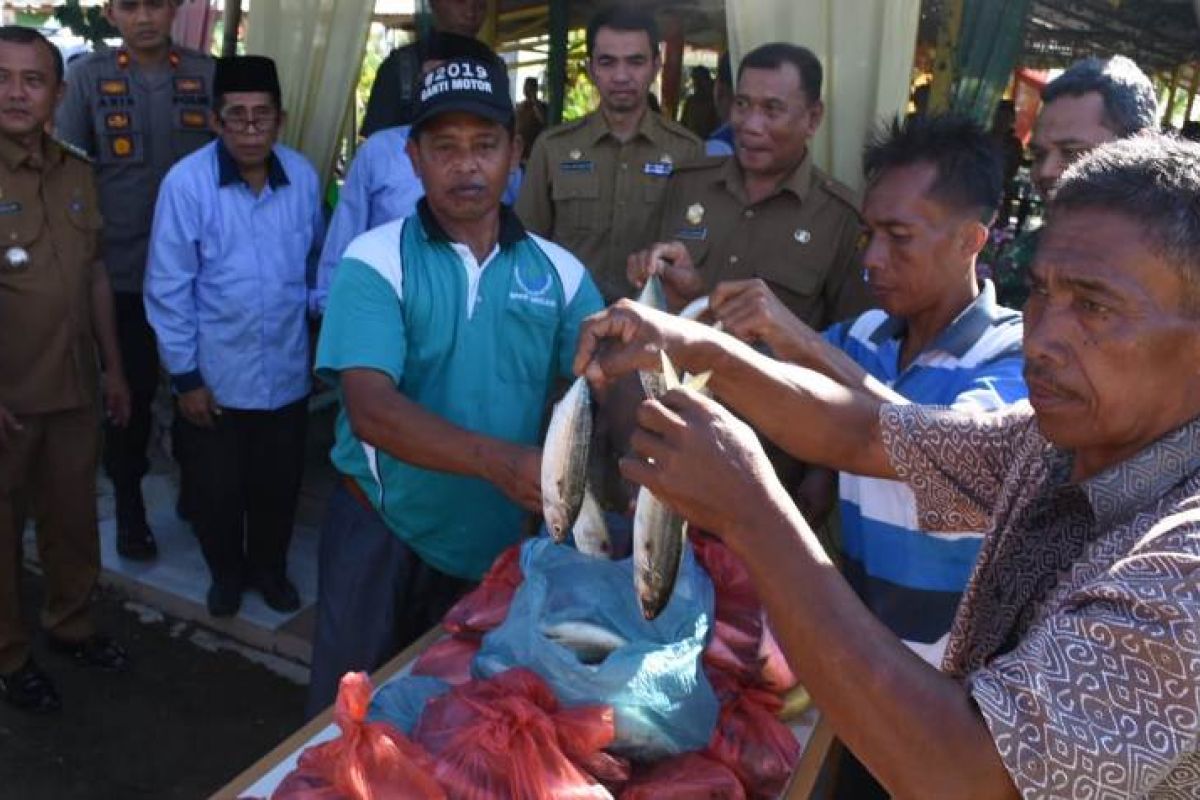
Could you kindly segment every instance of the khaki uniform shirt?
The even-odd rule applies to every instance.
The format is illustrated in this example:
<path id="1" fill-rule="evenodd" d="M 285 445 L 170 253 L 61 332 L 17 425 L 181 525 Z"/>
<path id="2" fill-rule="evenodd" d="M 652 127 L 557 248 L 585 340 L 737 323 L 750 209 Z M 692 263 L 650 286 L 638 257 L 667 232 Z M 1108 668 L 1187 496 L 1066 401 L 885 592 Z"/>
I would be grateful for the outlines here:
<path id="1" fill-rule="evenodd" d="M 93 157 L 105 224 L 102 243 L 102 256 L 115 292 L 141 292 L 155 203 L 161 181 L 172 165 L 214 138 L 209 123 L 214 59 L 197 51 L 175 47 L 162 69 L 146 70 L 137 65 L 123 48 L 98 51 L 73 63 L 67 77 L 67 91 L 56 118 L 56 135 Z"/>
<path id="2" fill-rule="evenodd" d="M 97 402 L 98 370 L 91 310 L 92 272 L 97 256 L 101 223 L 91 165 L 45 136 L 42 155 L 35 157 L 7 137 L 0 137 L 0 404 L 17 415 L 39 414 L 76 408 Z"/>
<path id="3" fill-rule="evenodd" d="M 863 226 L 852 191 L 815 168 L 809 155 L 775 193 L 754 205 L 747 201 L 742 173 L 735 157 L 709 157 L 680 166 L 669 182 L 655 228 L 656 241 L 681 241 L 687 248 L 707 290 L 724 281 L 760 277 L 796 316 L 818 331 L 860 313 L 872 305 L 862 274 L 858 244 Z"/>
<path id="4" fill-rule="evenodd" d="M 612 135 L 603 114 L 599 110 L 583 118 L 544 132 L 535 143 L 529 159 L 516 210 L 526 228 L 567 248 L 589 269 L 607 303 L 633 293 L 625 276 L 627 255 L 653 242 L 652 215 L 677 165 L 703 154 L 703 143 L 687 129 L 652 112 L 645 113 L 635 136 L 623 144 Z"/>

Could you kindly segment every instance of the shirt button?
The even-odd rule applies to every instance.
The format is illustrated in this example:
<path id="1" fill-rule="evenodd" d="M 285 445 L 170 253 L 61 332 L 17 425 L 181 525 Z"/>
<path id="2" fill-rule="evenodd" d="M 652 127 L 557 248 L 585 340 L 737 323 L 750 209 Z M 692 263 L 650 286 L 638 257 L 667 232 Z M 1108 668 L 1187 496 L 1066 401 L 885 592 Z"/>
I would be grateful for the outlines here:
<path id="1" fill-rule="evenodd" d="M 736 255 L 731 255 L 729 259 L 729 264 L 734 264 L 738 263 L 739 259 L 740 258 Z"/>
<path id="2" fill-rule="evenodd" d="M 749 219 L 754 218 L 754 211 L 751 209 L 746 209 L 743 214 L 744 218 Z"/>
<path id="3" fill-rule="evenodd" d="M 628 166 L 628 164 L 624 162 L 623 161 L 620 165 L 621 170 L 627 170 Z"/>

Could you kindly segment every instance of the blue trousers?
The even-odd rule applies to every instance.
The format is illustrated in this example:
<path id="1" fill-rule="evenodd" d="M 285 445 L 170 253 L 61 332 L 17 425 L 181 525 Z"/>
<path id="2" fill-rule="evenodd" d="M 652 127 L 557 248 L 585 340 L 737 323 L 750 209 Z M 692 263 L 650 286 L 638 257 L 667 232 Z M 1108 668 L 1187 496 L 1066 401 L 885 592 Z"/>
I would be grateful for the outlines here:
<path id="1" fill-rule="evenodd" d="M 343 484 L 334 489 L 322 527 L 318 555 L 318 589 L 316 629 L 306 714 L 312 718 L 335 700 L 340 676 L 349 671 L 374 671 L 439 622 L 453 604 L 476 584 L 441 572 L 428 565 L 383 522 L 378 513 L 350 494 Z"/>

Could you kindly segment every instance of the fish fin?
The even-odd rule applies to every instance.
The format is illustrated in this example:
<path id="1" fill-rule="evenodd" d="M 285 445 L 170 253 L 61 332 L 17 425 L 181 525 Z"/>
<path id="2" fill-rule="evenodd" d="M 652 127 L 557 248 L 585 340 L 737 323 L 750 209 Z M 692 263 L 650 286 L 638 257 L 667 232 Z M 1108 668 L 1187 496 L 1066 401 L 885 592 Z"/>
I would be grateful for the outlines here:
<path id="1" fill-rule="evenodd" d="M 667 391 L 678 388 L 682 385 L 678 373 L 665 351 L 660 351 L 661 364 Z"/>
<path id="2" fill-rule="evenodd" d="M 697 375 L 688 375 L 684 377 L 682 384 L 684 387 L 699 392 L 704 389 L 712 375 L 712 371 L 710 370 Z"/>

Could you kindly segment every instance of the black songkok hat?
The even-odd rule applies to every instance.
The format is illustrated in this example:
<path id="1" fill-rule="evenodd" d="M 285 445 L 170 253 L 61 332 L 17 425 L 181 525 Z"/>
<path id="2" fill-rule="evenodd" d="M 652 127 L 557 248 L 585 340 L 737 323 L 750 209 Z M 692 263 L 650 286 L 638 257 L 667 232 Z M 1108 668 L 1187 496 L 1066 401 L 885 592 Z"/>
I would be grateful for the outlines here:
<path id="1" fill-rule="evenodd" d="M 217 59 L 213 81 L 213 100 L 216 104 L 224 94 L 231 92 L 265 92 L 270 94 L 279 106 L 281 95 L 281 89 L 274 61 L 270 57 L 255 55 L 221 57 Z"/>

